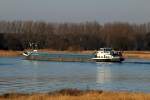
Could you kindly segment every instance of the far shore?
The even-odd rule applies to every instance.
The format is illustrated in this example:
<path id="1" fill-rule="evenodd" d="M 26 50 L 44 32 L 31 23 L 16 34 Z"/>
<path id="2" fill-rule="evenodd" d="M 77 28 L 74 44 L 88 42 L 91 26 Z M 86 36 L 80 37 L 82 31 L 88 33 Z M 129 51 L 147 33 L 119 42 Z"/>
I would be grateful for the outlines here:
<path id="1" fill-rule="evenodd" d="M 66 89 L 62 90 L 53 92 L 45 93 L 36 93 L 28 94 L 14 93 L 10 93 L 4 94 L 0 96 L 0 100 L 150 100 L 150 94 L 148 93 L 142 93 L 126 92 L 113 92 L 109 91 L 95 90 L 86 90 L 70 89 Z"/>
<path id="2" fill-rule="evenodd" d="M 124 57 L 127 58 L 131 58 L 146 59 L 150 59 L 150 51 L 124 51 L 123 54 Z M 92 54 L 96 52 L 96 50 L 92 50 L 78 51 L 68 51 L 70 50 L 66 51 L 68 50 L 63 51 L 51 50 L 47 49 L 44 49 L 40 50 L 37 51 L 41 52 L 56 53 L 73 53 L 88 54 Z M 23 51 L 19 51 L 5 50 L 0 50 L 0 57 L 11 57 L 18 56 L 22 56 Z"/>

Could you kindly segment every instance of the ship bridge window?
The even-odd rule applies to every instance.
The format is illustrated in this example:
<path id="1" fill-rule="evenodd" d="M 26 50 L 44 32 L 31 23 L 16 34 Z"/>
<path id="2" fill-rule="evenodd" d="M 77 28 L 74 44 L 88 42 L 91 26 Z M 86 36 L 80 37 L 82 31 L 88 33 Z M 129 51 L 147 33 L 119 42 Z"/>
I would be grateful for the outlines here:
<path id="1" fill-rule="evenodd" d="M 109 56 L 106 56 L 106 58 L 109 58 Z"/>

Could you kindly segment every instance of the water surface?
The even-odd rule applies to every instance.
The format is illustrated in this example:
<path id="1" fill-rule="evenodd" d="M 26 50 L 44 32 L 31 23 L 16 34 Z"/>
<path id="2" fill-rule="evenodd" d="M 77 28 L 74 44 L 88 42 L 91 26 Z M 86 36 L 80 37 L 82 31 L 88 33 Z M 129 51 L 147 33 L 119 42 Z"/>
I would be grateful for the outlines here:
<path id="1" fill-rule="evenodd" d="M 90 89 L 105 90 L 126 91 L 145 92 L 150 92 L 150 61 L 148 60 L 136 59 L 128 59 L 122 63 L 108 63 L 80 62 L 59 62 L 39 61 L 35 61 L 23 60 L 23 58 L 19 57 L 1 57 L 0 60 L 0 93 L 15 92 L 24 92 L 28 93 L 37 92 L 45 92 L 57 90 L 67 88 Z"/>

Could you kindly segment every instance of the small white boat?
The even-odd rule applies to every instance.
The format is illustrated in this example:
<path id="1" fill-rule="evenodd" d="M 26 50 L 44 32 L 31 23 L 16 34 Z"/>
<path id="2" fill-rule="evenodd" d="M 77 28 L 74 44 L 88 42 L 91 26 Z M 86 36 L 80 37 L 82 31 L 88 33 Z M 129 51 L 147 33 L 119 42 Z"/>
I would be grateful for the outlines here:
<path id="1" fill-rule="evenodd" d="M 124 57 L 122 56 L 122 52 L 120 51 L 116 51 L 110 48 L 99 48 L 101 49 L 97 51 L 95 55 L 95 56 L 96 57 L 91 59 L 97 62 L 120 62 L 124 61 Z"/>

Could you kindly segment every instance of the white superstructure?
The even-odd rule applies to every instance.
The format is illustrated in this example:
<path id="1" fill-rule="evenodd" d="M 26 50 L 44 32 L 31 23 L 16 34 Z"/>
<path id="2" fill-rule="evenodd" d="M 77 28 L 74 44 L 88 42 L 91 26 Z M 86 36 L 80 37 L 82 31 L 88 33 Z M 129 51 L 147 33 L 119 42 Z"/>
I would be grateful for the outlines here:
<path id="1" fill-rule="evenodd" d="M 117 51 L 113 50 L 110 48 L 99 48 L 101 49 L 97 51 L 95 55 L 95 58 L 91 58 L 94 60 L 98 62 L 101 61 L 115 62 L 120 62 L 124 60 L 123 55 L 122 57 L 122 52 L 121 51 Z"/>

